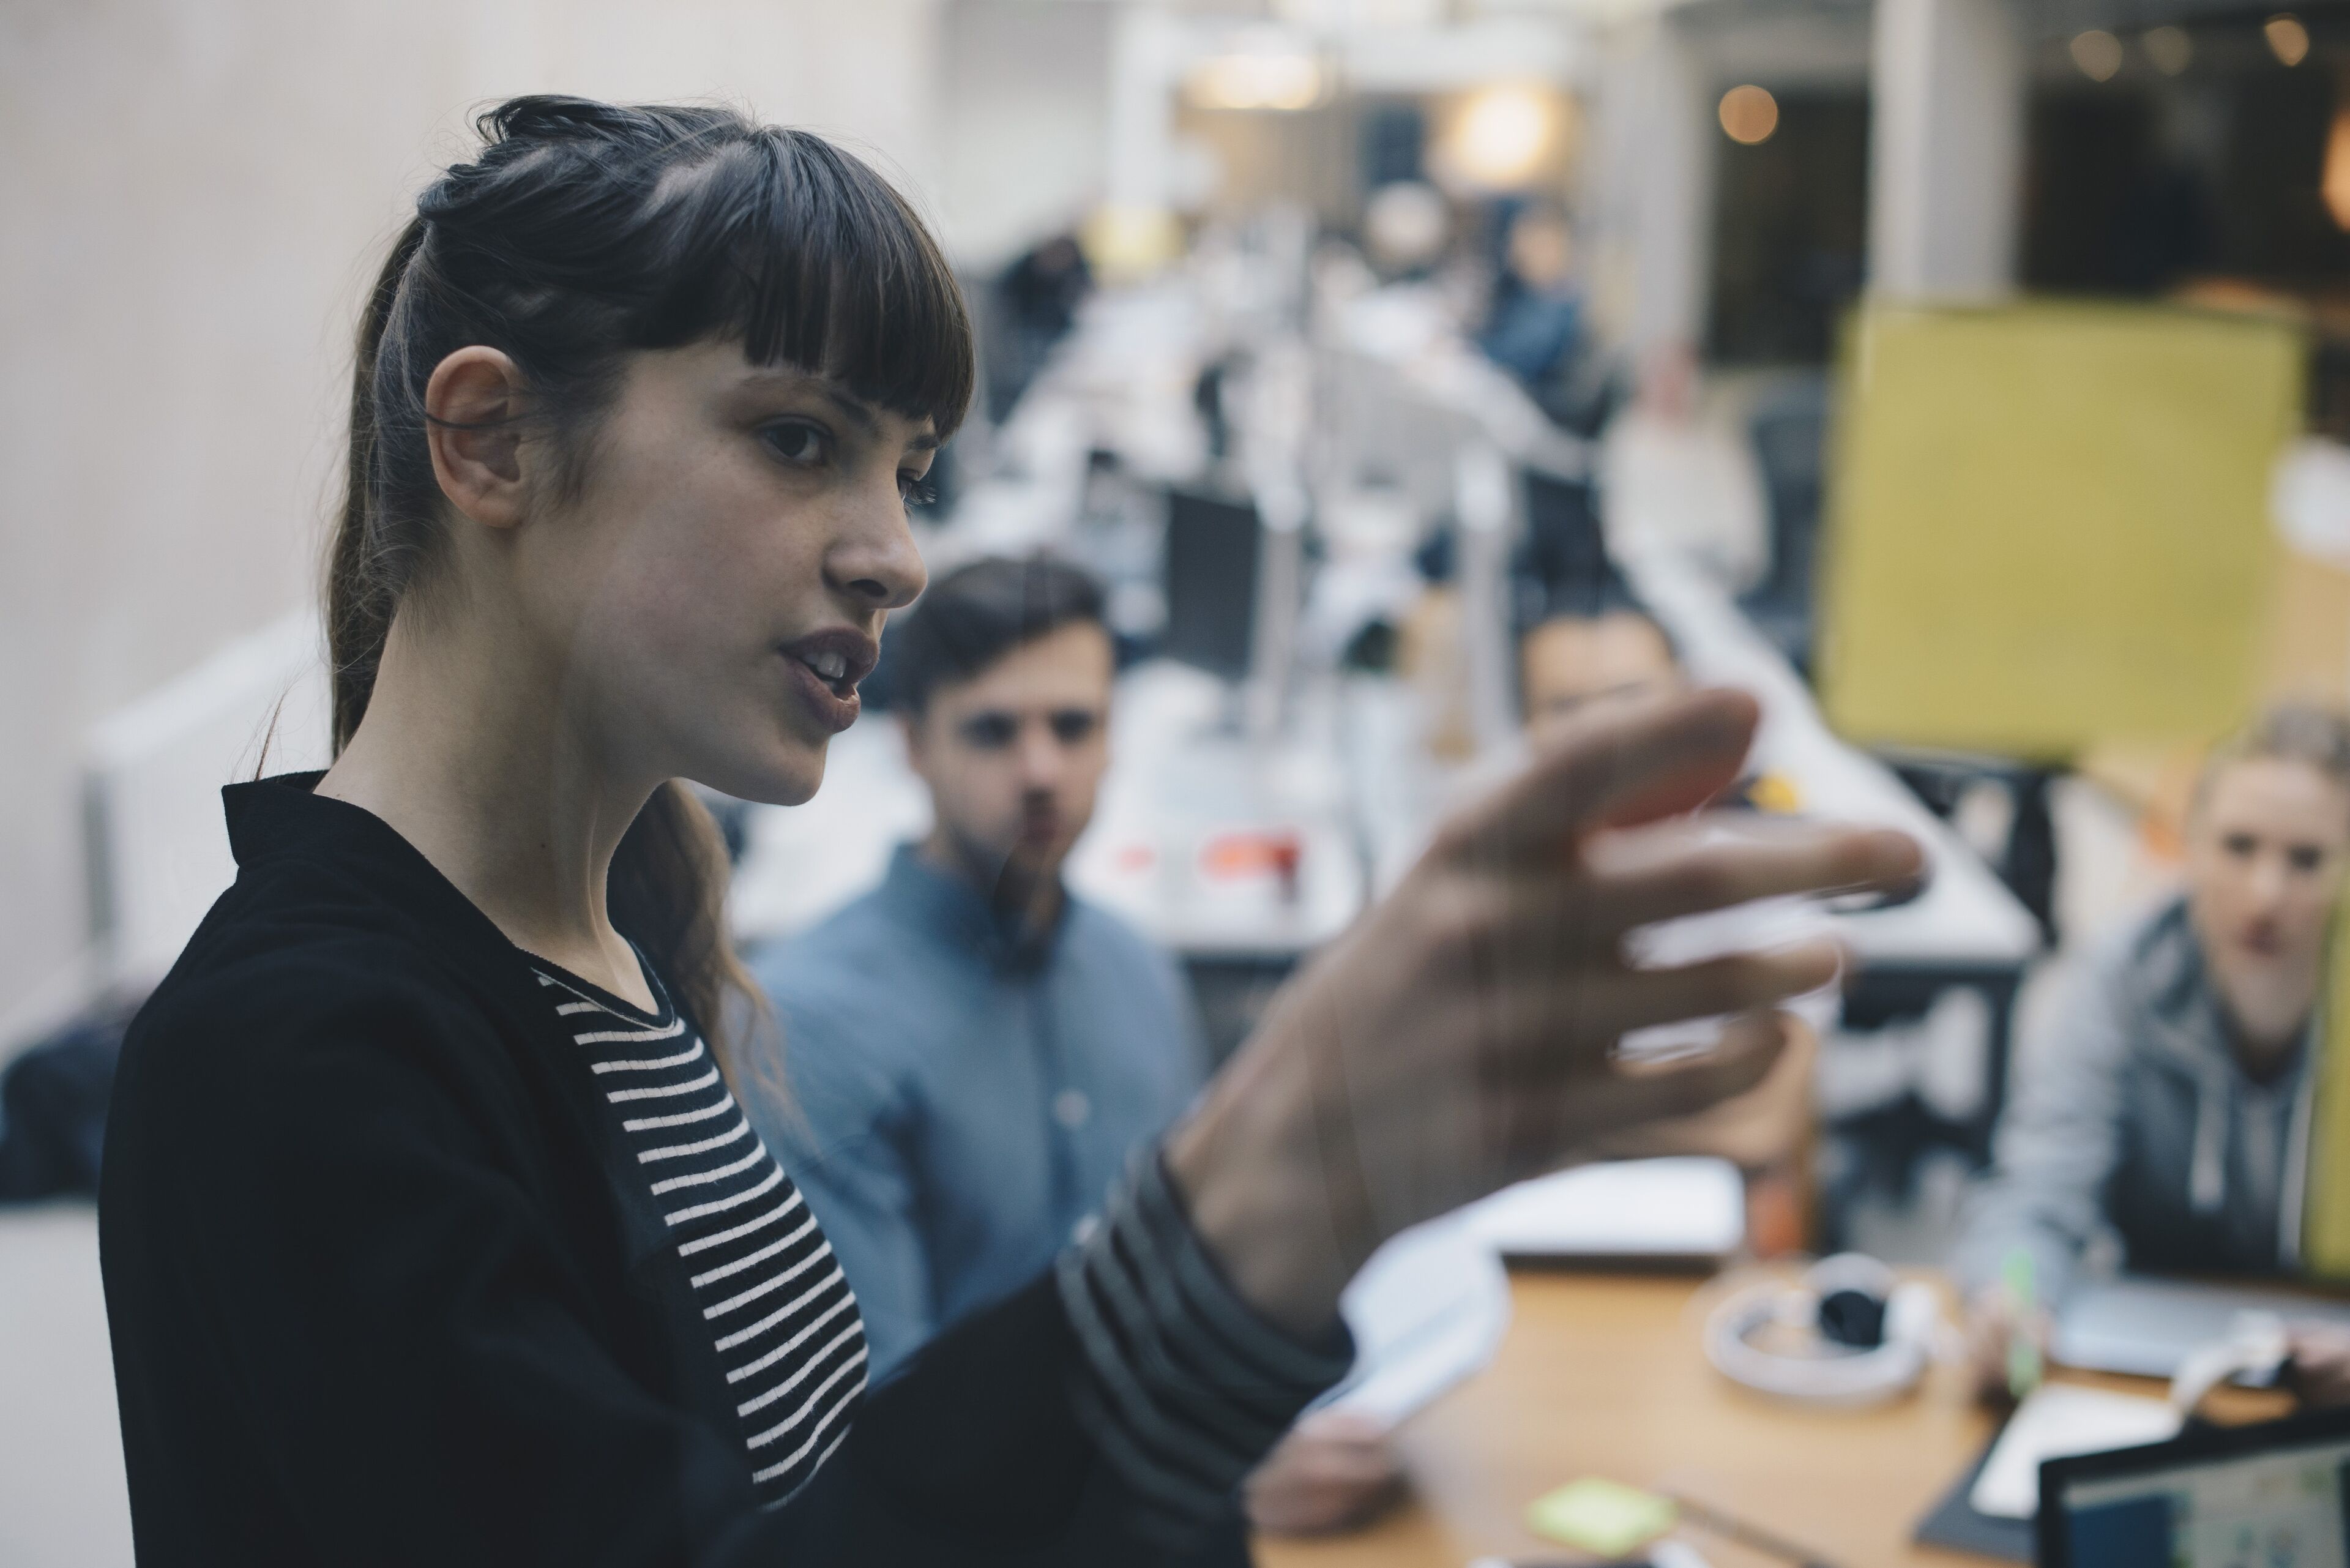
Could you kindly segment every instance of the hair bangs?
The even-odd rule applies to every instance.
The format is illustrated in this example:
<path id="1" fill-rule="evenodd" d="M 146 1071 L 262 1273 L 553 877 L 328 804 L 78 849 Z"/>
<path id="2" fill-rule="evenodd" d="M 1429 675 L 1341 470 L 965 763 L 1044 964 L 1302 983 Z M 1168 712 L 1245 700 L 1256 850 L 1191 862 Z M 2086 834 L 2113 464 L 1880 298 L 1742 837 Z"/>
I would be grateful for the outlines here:
<path id="1" fill-rule="evenodd" d="M 941 251 L 906 200 L 871 168 L 815 135 L 764 126 L 748 139 L 723 145 L 675 193 L 672 214 L 678 251 L 669 308 L 655 310 L 655 333 L 665 342 L 681 342 L 714 334 L 735 338 L 756 365 L 787 365 L 830 377 L 865 401 L 931 425 L 943 441 L 963 420 L 976 382 L 972 327 L 962 291 Z"/>

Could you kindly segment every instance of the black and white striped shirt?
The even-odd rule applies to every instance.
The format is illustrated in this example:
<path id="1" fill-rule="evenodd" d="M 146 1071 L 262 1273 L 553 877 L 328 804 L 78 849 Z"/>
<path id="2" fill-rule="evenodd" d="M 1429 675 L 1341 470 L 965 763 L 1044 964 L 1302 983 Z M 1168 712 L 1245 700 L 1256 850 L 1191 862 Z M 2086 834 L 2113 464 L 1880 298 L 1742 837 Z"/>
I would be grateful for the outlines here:
<path id="1" fill-rule="evenodd" d="M 628 1148 L 668 1225 L 729 1384 L 757 1496 L 771 1506 L 795 1492 L 846 1438 L 867 1379 L 868 1352 L 856 1301 L 811 1210 L 748 1123 L 700 1035 L 677 1011 L 649 966 L 644 967 L 660 1011 L 650 1014 L 549 965 L 536 970 Z"/>
<path id="2" fill-rule="evenodd" d="M 856 1300 L 812 1212 L 744 1117 L 702 1040 L 676 1009 L 648 963 L 644 970 L 660 1008 L 650 1014 L 550 965 L 536 970 L 669 1226 L 737 1401 L 736 1415 L 759 1500 L 772 1506 L 796 1492 L 847 1438 L 867 1380 L 868 1353 Z M 1080 1417 L 1143 1506 L 1137 1525 L 1170 1545 L 1231 1512 L 1239 1482 L 1310 1400 L 1346 1375 L 1354 1353 L 1341 1325 L 1325 1345 L 1305 1346 L 1265 1323 L 1232 1291 L 1199 1240 L 1155 1150 L 1142 1154 L 1084 1238 L 1060 1258 L 1057 1285 L 1080 1351 L 1072 1394 Z"/>

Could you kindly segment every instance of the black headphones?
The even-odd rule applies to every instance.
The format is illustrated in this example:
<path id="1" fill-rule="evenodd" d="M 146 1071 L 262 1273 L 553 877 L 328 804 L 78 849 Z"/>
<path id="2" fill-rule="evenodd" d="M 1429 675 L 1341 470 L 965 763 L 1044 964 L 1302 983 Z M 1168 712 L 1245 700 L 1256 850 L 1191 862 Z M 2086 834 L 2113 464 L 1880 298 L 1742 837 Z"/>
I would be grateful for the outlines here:
<path id="1" fill-rule="evenodd" d="M 1855 1406 L 1883 1402 L 1908 1390 L 1923 1375 L 1940 1318 L 1940 1303 L 1932 1287 L 1918 1282 L 1901 1282 L 1886 1264 L 1864 1255 L 1847 1252 L 1817 1262 L 1797 1282 L 1767 1282 L 1735 1292 L 1709 1314 L 1703 1336 L 1708 1359 L 1724 1376 L 1767 1395 L 1806 1403 Z"/>

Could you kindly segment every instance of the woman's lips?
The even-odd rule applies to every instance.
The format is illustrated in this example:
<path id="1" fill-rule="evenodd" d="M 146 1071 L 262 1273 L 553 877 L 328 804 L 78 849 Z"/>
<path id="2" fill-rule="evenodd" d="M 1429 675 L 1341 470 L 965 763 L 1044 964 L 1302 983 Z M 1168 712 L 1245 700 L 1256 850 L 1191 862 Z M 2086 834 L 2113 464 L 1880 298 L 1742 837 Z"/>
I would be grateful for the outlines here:
<path id="1" fill-rule="evenodd" d="M 787 654 L 784 658 L 794 695 L 820 726 L 834 733 L 844 732 L 856 722 L 861 711 L 861 700 L 852 684 L 844 697 L 801 659 Z"/>
<path id="2" fill-rule="evenodd" d="M 790 669 L 795 691 L 819 724 L 836 734 L 856 722 L 862 707 L 856 688 L 878 663 L 879 647 L 874 638 L 853 627 L 836 626 L 800 637 L 776 649 Z"/>

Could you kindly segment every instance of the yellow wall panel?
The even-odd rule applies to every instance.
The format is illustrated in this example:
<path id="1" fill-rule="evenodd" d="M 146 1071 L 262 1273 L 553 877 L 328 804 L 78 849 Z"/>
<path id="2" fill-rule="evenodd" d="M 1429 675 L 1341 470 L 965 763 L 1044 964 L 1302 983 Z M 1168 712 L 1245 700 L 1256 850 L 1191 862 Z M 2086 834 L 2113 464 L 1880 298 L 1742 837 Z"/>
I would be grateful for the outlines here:
<path id="1" fill-rule="evenodd" d="M 2332 939 L 2332 954 L 2327 988 L 2319 1003 L 2315 1086 L 2303 1224 L 2303 1262 L 2305 1272 L 2320 1279 L 2350 1282 L 2350 917 L 2337 910 Z"/>
<path id="2" fill-rule="evenodd" d="M 1865 307 L 1846 341 L 1822 581 L 1820 685 L 1829 720 L 1852 740 L 2063 758 L 2096 741 L 2208 740 L 2241 718 L 2266 671 L 2262 619 L 2275 570 L 2267 503 L 2272 463 L 2300 426 L 2304 345 L 2288 323 L 2162 306 L 2037 303 L 1988 308 Z"/>

